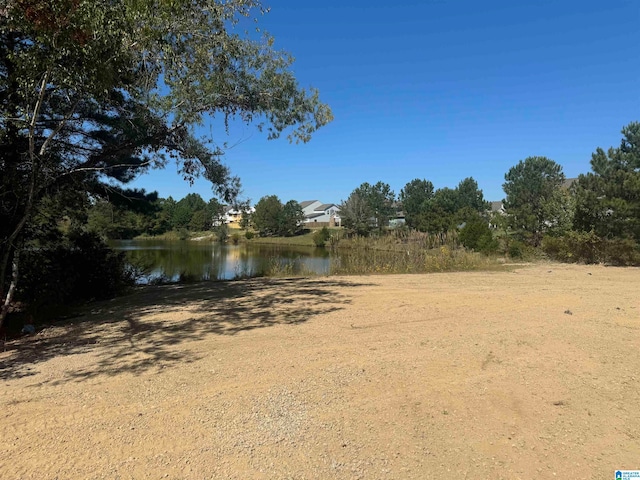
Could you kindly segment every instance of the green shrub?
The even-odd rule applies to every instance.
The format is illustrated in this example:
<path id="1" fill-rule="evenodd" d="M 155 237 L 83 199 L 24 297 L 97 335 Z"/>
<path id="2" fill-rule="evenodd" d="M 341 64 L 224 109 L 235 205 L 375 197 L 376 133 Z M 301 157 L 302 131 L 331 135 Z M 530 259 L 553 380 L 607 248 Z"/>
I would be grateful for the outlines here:
<path id="1" fill-rule="evenodd" d="M 497 252 L 499 248 L 499 244 L 498 240 L 491 234 L 488 235 L 484 235 L 479 239 L 478 244 L 478 251 L 487 255 L 492 254 Z"/>
<path id="2" fill-rule="evenodd" d="M 231 243 L 234 245 L 238 245 L 240 241 L 241 236 L 240 235 L 238 232 L 234 232 L 230 237 Z"/>
<path id="3" fill-rule="evenodd" d="M 477 218 L 467 222 L 460 232 L 459 239 L 465 248 L 488 254 L 496 252 L 498 248 L 498 242 L 493 237 L 492 231 L 489 227 L 488 222 L 481 218 Z"/>
<path id="4" fill-rule="evenodd" d="M 631 239 L 610 239 L 605 242 L 605 254 L 606 262 L 613 265 L 628 266 L 634 265 L 635 266 L 640 265 L 640 245 Z"/>
<path id="5" fill-rule="evenodd" d="M 561 237 L 544 237 L 542 244 L 543 251 L 552 259 L 565 262 L 577 262 L 590 264 L 603 262 L 615 265 L 640 265 L 640 251 L 637 243 L 630 239 L 607 239 L 599 237 L 594 231 L 586 232 L 571 231 Z"/>
<path id="6" fill-rule="evenodd" d="M 569 261 L 570 257 L 568 250 L 567 243 L 564 237 L 557 237 L 547 236 L 543 238 L 541 246 L 542 250 L 551 258 L 555 260 L 562 261 Z"/>
<path id="7" fill-rule="evenodd" d="M 254 238 L 255 234 L 253 231 L 247 230 L 245 233 L 245 238 L 248 240 L 250 240 Z"/>
<path id="8" fill-rule="evenodd" d="M 229 236 L 228 231 L 228 226 L 223 223 L 214 229 L 216 236 L 218 242 L 222 243 L 226 243 L 227 240 Z"/>
<path id="9" fill-rule="evenodd" d="M 524 257 L 526 250 L 526 245 L 522 242 L 518 240 L 511 240 L 508 245 L 507 249 L 507 253 L 510 258 L 515 259 L 521 259 Z"/>
<path id="10" fill-rule="evenodd" d="M 332 236 L 327 228 L 328 227 L 323 227 L 322 229 L 318 230 L 312 235 L 312 239 L 314 243 L 317 247 L 321 247 L 325 245 L 326 241 Z"/>

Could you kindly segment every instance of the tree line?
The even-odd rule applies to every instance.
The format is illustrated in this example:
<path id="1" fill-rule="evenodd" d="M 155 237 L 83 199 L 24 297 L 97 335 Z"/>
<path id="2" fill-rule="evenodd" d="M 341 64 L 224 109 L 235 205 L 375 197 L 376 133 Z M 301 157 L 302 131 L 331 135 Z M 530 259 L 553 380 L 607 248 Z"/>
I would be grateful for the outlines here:
<path id="1" fill-rule="evenodd" d="M 365 182 L 355 189 L 341 205 L 340 213 L 342 224 L 351 231 L 365 236 L 374 231 L 381 232 L 387 227 L 391 218 L 402 212 L 407 227 L 421 231 L 437 233 L 446 231 L 484 214 L 489 207 L 476 181 L 470 177 L 461 181 L 457 187 L 434 190 L 433 182 L 423 179 L 415 179 L 406 184 L 397 197 L 389 185 L 381 181 L 373 185 Z"/>
<path id="2" fill-rule="evenodd" d="M 631 122 L 622 129 L 621 145 L 605 150 L 599 146 L 591 157 L 591 170 L 568 184 L 561 165 L 546 157 L 532 156 L 520 161 L 505 174 L 503 188 L 505 196 L 501 209 L 492 212 L 476 181 L 470 177 L 463 180 L 454 188 L 447 187 L 435 190 L 431 181 L 417 178 L 407 183 L 397 197 L 388 184 L 381 181 L 373 185 L 364 183 L 357 187 L 341 205 L 340 215 L 343 224 L 350 232 L 361 235 L 384 232 L 394 214 L 403 212 L 407 228 L 432 233 L 458 231 L 465 246 L 488 252 L 498 251 L 501 247 L 505 253 L 519 254 L 522 248 L 538 249 L 559 260 L 592 262 L 603 261 L 618 264 L 640 264 L 640 122 Z"/>
<path id="3" fill-rule="evenodd" d="M 213 231 L 221 223 L 225 207 L 217 198 L 211 198 L 207 203 L 198 193 L 191 193 L 177 201 L 172 197 L 160 198 L 157 192 L 147 193 L 143 190 L 116 190 L 107 197 L 94 198 L 90 200 L 87 215 L 86 228 L 108 239 L 129 239 L 143 235 L 157 236 L 172 231 L 184 233 L 188 231 L 195 232 Z"/>
<path id="4" fill-rule="evenodd" d="M 225 238 L 224 217 L 225 209 L 229 207 L 212 197 L 207 203 L 198 193 L 191 193 L 177 201 L 170 196 L 166 198 L 160 198 L 157 192 L 147 193 L 143 190 L 127 190 L 113 189 L 109 196 L 91 199 L 87 208 L 86 229 L 108 239 L 129 239 L 139 236 L 153 236 L 162 235 L 168 232 L 177 232 L 185 237 L 188 232 L 199 232 L 212 231 Z M 292 236 L 302 232 L 305 218 L 300 204 L 293 199 L 283 204 L 276 195 L 267 195 L 258 201 L 252 213 L 246 205 L 237 206 L 239 210 L 244 210 L 239 224 L 242 228 L 256 232 L 262 236 Z"/>

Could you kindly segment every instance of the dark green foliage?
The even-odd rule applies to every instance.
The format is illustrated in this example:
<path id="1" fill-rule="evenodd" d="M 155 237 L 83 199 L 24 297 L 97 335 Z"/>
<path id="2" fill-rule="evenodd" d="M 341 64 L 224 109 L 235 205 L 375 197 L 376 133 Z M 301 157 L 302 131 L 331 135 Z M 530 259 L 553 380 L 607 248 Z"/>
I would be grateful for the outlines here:
<path id="1" fill-rule="evenodd" d="M 542 244 L 543 251 L 552 259 L 565 262 L 591 263 L 606 263 L 614 265 L 640 265 L 640 249 L 634 240 L 615 238 L 610 239 L 599 237 L 594 231 L 586 232 L 580 232 L 572 231 L 561 237 L 544 237 Z"/>
<path id="2" fill-rule="evenodd" d="M 367 236 L 371 232 L 373 223 L 373 213 L 365 199 L 355 192 L 352 192 L 346 201 L 343 201 L 340 206 L 340 214 L 342 225 L 352 234 Z"/>
<path id="3" fill-rule="evenodd" d="M 98 233 L 107 239 L 129 239 L 141 235 L 160 235 L 172 230 L 177 231 L 211 231 L 215 222 L 221 223 L 223 207 L 216 199 L 211 199 L 208 204 L 197 194 L 189 194 L 177 202 L 171 197 L 165 199 L 157 198 L 157 193 L 147 194 L 142 190 L 137 192 L 137 197 L 132 196 L 132 191 L 122 190 L 117 195 L 112 192 L 105 198 L 96 198 L 88 211 L 88 226 L 90 230 Z"/>
<path id="4" fill-rule="evenodd" d="M 546 229 L 557 221 L 555 218 L 549 218 L 547 204 L 555 197 L 565 178 L 560 165 L 545 157 L 528 157 L 509 170 L 505 176 L 505 182 L 503 188 L 506 194 L 505 205 L 513 229 L 524 232 L 526 239 L 533 245 L 538 246 Z"/>
<path id="5" fill-rule="evenodd" d="M 623 138 L 618 148 L 611 148 L 606 152 L 600 147 L 592 154 L 591 164 L 592 172 L 580 176 L 570 188 L 561 187 L 564 177 L 560 166 L 543 157 L 529 157 L 510 170 L 505 177 L 504 189 L 507 194 L 505 205 L 508 215 L 506 219 L 511 229 L 507 238 L 519 237 L 532 245 L 539 245 L 543 238 L 542 249 L 551 258 L 563 261 L 590 263 L 604 262 L 617 265 L 636 265 L 639 261 L 640 223 L 640 122 L 633 122 L 622 129 Z M 512 240 L 507 248 L 508 253 L 516 244 Z"/>
<path id="6" fill-rule="evenodd" d="M 123 253 L 114 253 L 96 234 L 81 232 L 72 232 L 68 237 L 42 248 L 29 249 L 22 253 L 20 259 L 21 281 L 17 296 L 33 305 L 63 305 L 86 300 L 110 298 L 134 282 L 133 274 L 125 262 Z"/>
<path id="7" fill-rule="evenodd" d="M 186 229 L 197 231 L 207 230 L 211 228 L 212 218 L 207 212 L 207 205 L 200 195 L 191 193 L 187 195 L 177 203 L 173 209 L 170 221 L 171 226 L 173 230 Z"/>
<path id="8" fill-rule="evenodd" d="M 203 209 L 195 211 L 192 215 L 189 224 L 189 229 L 192 231 L 202 231 L 209 230 L 212 225 L 212 220 L 207 211 Z"/>
<path id="9" fill-rule="evenodd" d="M 280 216 L 283 208 L 282 204 L 276 195 L 262 197 L 255 206 L 255 211 L 252 215 L 252 222 L 254 227 L 261 235 L 265 236 L 276 235 L 279 229 L 280 220 Z"/>
<path id="10" fill-rule="evenodd" d="M 406 185 L 400 194 L 408 225 L 420 231 L 434 233 L 441 233 L 454 229 L 469 218 L 482 214 L 489 208 L 488 202 L 484 201 L 483 193 L 478 187 L 477 183 L 473 178 L 469 177 L 461 181 L 455 189 L 444 187 L 433 192 L 433 184 L 425 180 L 414 180 Z"/>
<path id="11" fill-rule="evenodd" d="M 328 241 L 331 236 L 331 235 L 327 227 L 323 227 L 322 229 L 318 230 L 314 233 L 312 237 L 314 244 L 318 247 L 322 247 L 325 245 L 326 241 Z"/>
<path id="12" fill-rule="evenodd" d="M 245 237 L 248 241 L 249 240 L 253 239 L 255 235 L 253 231 L 249 230 L 248 230 L 246 231 L 245 232 Z"/>
<path id="13" fill-rule="evenodd" d="M 599 236 L 605 238 L 630 238 L 640 243 L 640 123 L 633 122 L 622 129 L 623 137 L 619 148 L 610 148 L 607 152 L 598 147 L 591 160 L 592 172 L 579 177 L 575 189 L 576 209 L 574 223 L 577 230 L 584 232 L 593 231 Z"/>
<path id="14" fill-rule="evenodd" d="M 285 236 L 292 236 L 301 232 L 303 223 L 305 217 L 301 207 L 298 202 L 294 200 L 290 200 L 283 206 L 279 216 L 278 231 L 278 235 Z"/>
<path id="15" fill-rule="evenodd" d="M 395 212 L 394 201 L 395 203 L 395 195 L 389 185 L 380 181 L 373 186 L 366 182 L 362 184 L 352 192 L 347 200 L 340 205 L 340 214 L 343 225 L 354 234 L 367 235 L 375 228 L 380 232 L 389 225 L 389 220 Z"/>
<path id="16" fill-rule="evenodd" d="M 255 211 L 251 216 L 251 221 L 255 229 L 263 236 L 270 236 L 274 235 L 283 236 L 291 236 L 301 232 L 304 216 L 302 209 L 296 201 L 292 200 L 283 205 L 276 195 L 262 197 L 255 207 Z"/>
<path id="17" fill-rule="evenodd" d="M 207 204 L 202 198 L 199 194 L 195 193 L 188 194 L 182 199 L 177 203 L 177 206 L 185 206 L 187 210 L 191 213 L 204 210 L 207 208 Z"/>
<path id="18" fill-rule="evenodd" d="M 519 240 L 510 240 L 508 243 L 506 252 L 508 256 L 512 259 L 519 259 L 523 258 L 526 254 L 527 250 L 527 245 L 523 242 Z"/>
<path id="19" fill-rule="evenodd" d="M 380 232 L 389 225 L 389 219 L 395 214 L 394 209 L 395 195 L 388 184 L 379 181 L 374 185 L 370 185 L 366 182 L 356 189 L 354 192 L 366 201 L 376 226 Z"/>
<path id="20" fill-rule="evenodd" d="M 413 228 L 420 229 L 420 218 L 428 209 L 428 202 L 433 198 L 434 192 L 434 187 L 431 181 L 415 179 L 405 185 L 401 191 L 399 197 L 405 216 L 406 223 L 408 227 Z"/>
<path id="21" fill-rule="evenodd" d="M 494 253 L 498 250 L 498 242 L 494 237 L 486 219 L 476 215 L 476 217 L 468 220 L 463 228 L 461 229 L 458 237 L 463 246 L 469 249 L 487 254 Z"/>
<path id="22" fill-rule="evenodd" d="M 490 207 L 489 202 L 485 201 L 482 190 L 480 190 L 476 181 L 471 176 L 461 181 L 456 188 L 457 200 L 456 210 L 468 209 L 475 212 L 482 213 L 486 212 Z"/>

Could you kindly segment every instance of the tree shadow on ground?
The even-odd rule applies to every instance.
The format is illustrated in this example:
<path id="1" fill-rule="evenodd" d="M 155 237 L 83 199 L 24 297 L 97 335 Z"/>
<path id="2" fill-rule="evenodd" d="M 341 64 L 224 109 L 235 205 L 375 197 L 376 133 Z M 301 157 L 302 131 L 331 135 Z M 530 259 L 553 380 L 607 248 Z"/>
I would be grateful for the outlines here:
<path id="1" fill-rule="evenodd" d="M 39 372 L 38 364 L 54 358 L 90 353 L 96 354 L 79 367 L 77 362 L 69 362 L 72 367 L 65 370 L 62 378 L 43 379 L 42 383 L 52 384 L 86 380 L 102 375 L 115 375 L 127 372 L 138 374 L 196 361 L 200 357 L 185 343 L 202 339 L 208 335 L 234 335 L 240 332 L 277 325 L 293 325 L 303 323 L 315 316 L 343 309 L 351 301 L 343 289 L 361 286 L 365 284 L 333 279 L 310 279 L 306 278 L 272 279 L 263 278 L 228 282 L 207 282 L 185 285 L 170 285 L 139 288 L 135 293 L 109 301 L 91 304 L 77 318 L 45 328 L 36 335 L 13 341 L 5 345 L 6 351 L 0 354 L 0 381 L 35 375 Z"/>

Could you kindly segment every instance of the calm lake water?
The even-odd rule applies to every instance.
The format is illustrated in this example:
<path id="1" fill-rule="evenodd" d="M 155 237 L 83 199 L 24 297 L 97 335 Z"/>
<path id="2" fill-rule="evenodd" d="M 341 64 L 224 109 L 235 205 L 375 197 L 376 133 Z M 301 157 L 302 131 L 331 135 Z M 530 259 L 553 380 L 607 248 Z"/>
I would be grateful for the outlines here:
<path id="1" fill-rule="evenodd" d="M 308 271 L 321 274 L 328 274 L 330 266 L 330 256 L 328 251 L 321 248 L 262 245 L 223 245 L 206 241 L 123 240 L 109 242 L 112 248 L 125 252 L 129 261 L 134 265 L 144 268 L 146 273 L 139 283 L 147 283 L 156 281 L 175 282 L 182 280 L 218 280 L 261 275 L 268 269 L 281 267 L 291 268 L 293 272 Z"/>

